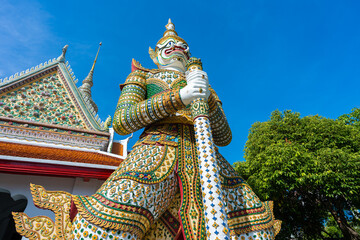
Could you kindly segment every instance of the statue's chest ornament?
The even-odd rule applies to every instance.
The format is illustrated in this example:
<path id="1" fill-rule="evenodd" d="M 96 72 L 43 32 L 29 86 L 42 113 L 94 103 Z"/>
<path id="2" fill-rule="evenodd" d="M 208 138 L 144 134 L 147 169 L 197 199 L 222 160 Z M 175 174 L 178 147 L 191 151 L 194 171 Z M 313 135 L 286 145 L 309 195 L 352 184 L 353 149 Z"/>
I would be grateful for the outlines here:
<path id="1" fill-rule="evenodd" d="M 170 71 L 163 71 L 153 75 L 152 77 L 147 79 L 147 85 L 151 84 L 155 84 L 156 85 L 164 90 L 168 89 L 172 89 L 186 86 L 186 80 L 184 75 L 176 72 Z"/>

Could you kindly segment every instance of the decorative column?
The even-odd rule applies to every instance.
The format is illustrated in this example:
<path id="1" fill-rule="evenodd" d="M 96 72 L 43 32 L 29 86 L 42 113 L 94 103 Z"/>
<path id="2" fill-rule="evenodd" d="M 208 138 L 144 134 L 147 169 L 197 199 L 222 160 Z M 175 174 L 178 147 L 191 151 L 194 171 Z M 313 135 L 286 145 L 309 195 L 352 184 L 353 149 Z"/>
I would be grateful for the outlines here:
<path id="1" fill-rule="evenodd" d="M 205 98 L 199 98 L 192 101 L 191 110 L 194 123 L 197 150 L 198 154 L 198 161 L 200 172 L 200 178 L 203 200 L 205 223 L 207 234 L 207 240 L 230 240 L 230 232 L 228 227 L 227 216 L 225 209 L 224 199 L 221 187 L 219 172 L 219 167 L 217 164 L 215 152 L 215 147 L 213 141 L 209 117 L 209 107 Z M 187 64 L 187 70 L 190 71 L 202 70 L 202 64 L 200 59 L 192 57 L 189 60 Z"/>

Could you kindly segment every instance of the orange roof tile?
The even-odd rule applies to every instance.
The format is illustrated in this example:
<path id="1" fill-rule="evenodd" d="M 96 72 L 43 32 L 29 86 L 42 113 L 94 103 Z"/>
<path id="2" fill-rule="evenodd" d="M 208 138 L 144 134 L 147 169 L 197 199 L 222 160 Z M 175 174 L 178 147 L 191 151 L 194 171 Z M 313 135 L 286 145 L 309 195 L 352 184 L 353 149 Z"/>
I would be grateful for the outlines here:
<path id="1" fill-rule="evenodd" d="M 111 156 L 97 152 L 90 152 L 86 151 L 65 149 L 49 147 L 29 145 L 14 143 L 0 142 L 0 155 L 14 156 L 18 157 L 42 159 L 63 161 L 66 162 L 73 162 L 94 164 L 98 164 L 112 166 L 117 166 L 124 160 L 117 157 Z"/>

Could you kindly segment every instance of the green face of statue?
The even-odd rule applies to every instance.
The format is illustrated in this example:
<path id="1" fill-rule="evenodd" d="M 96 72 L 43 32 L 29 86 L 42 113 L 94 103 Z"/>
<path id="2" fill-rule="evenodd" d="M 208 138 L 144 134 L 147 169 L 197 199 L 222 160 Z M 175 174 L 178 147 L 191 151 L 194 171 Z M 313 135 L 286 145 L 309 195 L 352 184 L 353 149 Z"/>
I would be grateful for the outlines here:
<path id="1" fill-rule="evenodd" d="M 162 41 L 157 44 L 156 49 L 156 61 L 160 68 L 174 67 L 175 68 L 185 69 L 186 62 L 187 62 L 190 56 L 189 48 L 187 44 L 179 38 L 177 37 L 168 37 Z"/>

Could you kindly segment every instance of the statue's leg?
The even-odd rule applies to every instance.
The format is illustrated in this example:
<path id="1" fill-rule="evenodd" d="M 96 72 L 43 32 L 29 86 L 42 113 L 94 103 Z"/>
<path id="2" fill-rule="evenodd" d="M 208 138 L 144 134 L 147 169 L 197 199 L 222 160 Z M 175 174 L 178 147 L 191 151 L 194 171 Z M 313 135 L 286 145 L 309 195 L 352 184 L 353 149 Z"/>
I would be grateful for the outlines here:
<path id="1" fill-rule="evenodd" d="M 122 239 L 140 239 L 145 235 L 152 225 L 168 207 L 176 192 L 177 188 L 177 179 L 173 171 L 167 178 L 160 182 L 152 184 L 148 184 L 129 179 L 120 179 L 106 182 L 107 186 L 100 189 L 97 193 L 90 197 L 78 196 L 76 202 L 77 207 L 79 212 L 75 220 L 75 228 L 74 233 L 75 239 L 97 239 Z M 81 202 L 89 202 L 86 206 L 79 203 Z M 109 220 L 105 220 L 106 216 L 110 216 Z M 105 226 L 112 226 L 110 230 Z M 111 216 L 116 217 L 111 220 Z"/>
<path id="2" fill-rule="evenodd" d="M 74 225 L 74 239 L 81 240 L 134 240 L 138 239 L 136 235 L 131 233 L 118 230 L 105 229 L 97 226 L 89 222 L 85 219 L 79 214 L 77 214 L 75 218 L 73 223 Z"/>
<path id="3" fill-rule="evenodd" d="M 254 231 L 247 233 L 242 234 L 231 237 L 231 240 L 271 240 L 275 239 L 274 234 L 272 227 L 271 228 L 267 228 L 262 230 Z"/>
<path id="4" fill-rule="evenodd" d="M 276 234 L 280 231 L 280 226 L 281 222 L 275 219 L 273 213 L 273 203 L 270 201 L 262 202 L 247 183 L 243 179 L 224 158 L 217 150 L 216 154 L 218 163 L 220 167 L 220 173 L 226 206 L 228 214 L 228 220 L 229 226 L 233 240 L 237 239 L 242 240 L 252 239 L 253 240 L 260 239 L 264 240 L 275 239 Z"/>

